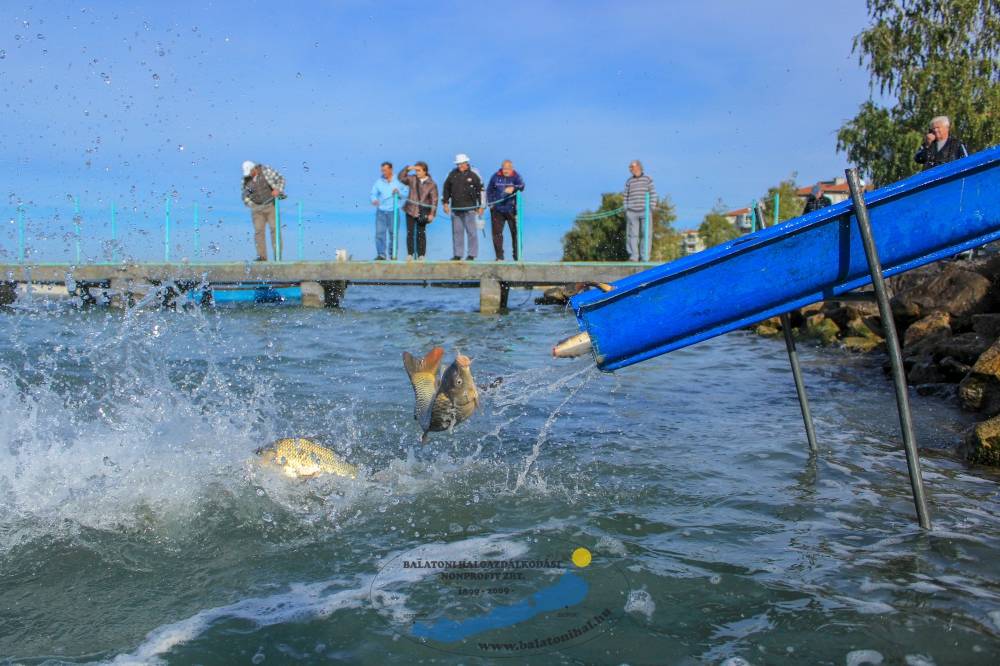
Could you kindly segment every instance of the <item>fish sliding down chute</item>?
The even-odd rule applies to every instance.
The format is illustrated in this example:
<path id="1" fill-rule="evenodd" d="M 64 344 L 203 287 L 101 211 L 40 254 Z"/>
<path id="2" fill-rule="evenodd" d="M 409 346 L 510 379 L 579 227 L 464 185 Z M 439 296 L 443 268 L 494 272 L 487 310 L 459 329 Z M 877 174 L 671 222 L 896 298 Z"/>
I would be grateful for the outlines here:
<path id="1" fill-rule="evenodd" d="M 852 203 L 849 199 L 817 211 L 617 281 L 610 292 L 587 291 L 569 300 L 601 370 L 612 371 L 732 331 L 812 303 L 837 297 L 872 282 Z M 870 215 L 874 238 L 885 276 L 901 273 L 975 247 L 1000 239 L 1000 147 L 995 147 L 867 193 L 865 199 Z M 575 335 L 552 350 L 555 356 L 572 356 L 587 348 Z"/>

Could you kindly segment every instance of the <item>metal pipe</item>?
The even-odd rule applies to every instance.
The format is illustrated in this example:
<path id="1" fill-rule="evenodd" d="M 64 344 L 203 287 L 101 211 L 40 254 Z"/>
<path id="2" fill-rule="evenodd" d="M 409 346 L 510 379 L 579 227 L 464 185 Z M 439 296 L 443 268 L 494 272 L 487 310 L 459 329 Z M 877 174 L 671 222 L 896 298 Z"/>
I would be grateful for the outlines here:
<path id="1" fill-rule="evenodd" d="M 25 259 L 25 238 L 24 215 L 23 208 L 19 205 L 17 209 L 18 217 L 18 257 L 19 263 L 24 263 Z"/>
<path id="2" fill-rule="evenodd" d="M 846 173 L 855 213 L 872 279 L 891 363 L 901 429 L 914 502 L 920 526 L 925 529 L 930 529 L 931 525 L 925 494 L 907 390 L 906 380 L 898 337 L 867 209 L 856 169 L 846 169 Z"/>
<path id="3" fill-rule="evenodd" d="M 275 246 L 274 248 L 275 254 L 274 260 L 280 263 L 282 254 L 281 249 L 282 249 L 281 240 L 281 225 L 279 200 L 276 196 L 274 200 L 275 214 L 274 222 L 275 234 Z"/>
<path id="4" fill-rule="evenodd" d="M 75 252 L 76 264 L 79 264 L 81 259 L 81 221 L 79 201 L 78 197 L 74 197 L 74 217 L 75 239 Z"/>
<path id="5" fill-rule="evenodd" d="M 164 239 L 164 262 L 169 264 L 170 258 L 170 199 L 168 198 L 165 204 L 165 216 Z"/>
<path id="6" fill-rule="evenodd" d="M 645 207 L 644 224 L 643 251 L 640 255 L 640 259 L 644 261 L 648 261 L 651 253 L 651 233 L 652 225 L 651 216 L 650 193 L 646 191 L 645 196 Z"/>
<path id="7" fill-rule="evenodd" d="M 792 335 L 790 319 L 788 313 L 780 314 L 780 320 L 794 380 L 808 442 L 811 453 L 816 454 L 818 450 L 813 420 L 812 418 L 793 335 Z"/>
<path id="8" fill-rule="evenodd" d="M 304 257 L 304 233 L 303 218 L 302 214 L 303 206 L 301 200 L 297 204 L 297 220 L 298 232 L 297 255 L 298 260 L 302 261 Z"/>
<path id="9" fill-rule="evenodd" d="M 399 217 L 399 205 L 398 207 L 399 196 L 398 191 L 393 191 L 393 223 L 390 241 L 390 258 L 394 261 L 398 259 L 398 245 L 397 241 L 398 237 Z"/>
<path id="10" fill-rule="evenodd" d="M 116 211 L 116 204 L 112 200 L 111 205 L 111 237 L 112 241 L 111 256 L 112 262 L 117 262 L 117 234 Z"/>
<path id="11" fill-rule="evenodd" d="M 517 261 L 524 262 L 523 249 L 523 210 L 522 205 L 523 201 L 522 192 L 519 190 L 516 195 L 516 218 L 517 240 L 517 245 L 516 249 L 517 255 Z M 512 251 L 516 250 L 512 246 Z"/>
<path id="12" fill-rule="evenodd" d="M 194 209 L 193 214 L 194 218 L 195 252 L 196 259 L 201 259 L 201 253 L 200 232 L 199 219 L 198 204 L 194 202 Z"/>

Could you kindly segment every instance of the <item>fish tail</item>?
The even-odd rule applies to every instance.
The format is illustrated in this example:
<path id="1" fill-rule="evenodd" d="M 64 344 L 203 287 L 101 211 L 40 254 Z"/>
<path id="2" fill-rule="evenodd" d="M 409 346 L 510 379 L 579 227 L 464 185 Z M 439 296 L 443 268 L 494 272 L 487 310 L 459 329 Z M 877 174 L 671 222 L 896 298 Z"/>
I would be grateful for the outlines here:
<path id="1" fill-rule="evenodd" d="M 418 361 L 415 357 L 408 352 L 403 352 L 403 360 L 404 366 L 411 379 L 414 374 L 425 373 L 437 374 L 440 364 L 444 354 L 444 349 L 438 346 L 433 348 L 424 358 Z"/>

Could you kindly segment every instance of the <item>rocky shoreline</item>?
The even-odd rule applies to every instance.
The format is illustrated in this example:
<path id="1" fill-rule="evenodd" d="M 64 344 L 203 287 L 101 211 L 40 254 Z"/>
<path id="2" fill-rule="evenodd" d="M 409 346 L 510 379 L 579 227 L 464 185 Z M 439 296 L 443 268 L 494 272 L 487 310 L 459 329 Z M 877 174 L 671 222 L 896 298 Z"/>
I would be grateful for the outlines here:
<path id="1" fill-rule="evenodd" d="M 941 261 L 887 280 L 895 323 L 901 339 L 904 365 L 908 382 L 918 394 L 939 397 L 977 415 L 979 422 L 967 430 L 957 448 L 958 454 L 969 462 L 1000 467 L 1000 255 L 987 258 Z M 788 313 L 795 338 L 813 340 L 823 345 L 840 347 L 855 353 L 881 354 L 883 366 L 888 373 L 889 361 L 885 354 L 884 332 L 875 301 L 824 301 Z M 537 304 L 565 304 L 569 298 L 588 287 L 582 283 L 547 288 Z M 780 318 L 774 317 L 751 327 L 756 333 L 766 336 L 782 336 Z"/>
<path id="2" fill-rule="evenodd" d="M 903 360 L 908 383 L 921 395 L 932 395 L 954 403 L 979 417 L 981 421 L 968 430 L 957 447 L 959 455 L 973 463 L 1000 466 L 1000 256 L 985 259 L 943 261 L 888 279 L 893 315 L 901 340 Z M 885 353 L 884 333 L 875 303 L 827 301 L 811 305 L 791 313 L 790 321 L 796 336 L 860 353 Z M 772 336 L 781 334 L 780 319 L 772 318 L 753 327 L 758 334 Z M 888 357 L 883 359 L 883 368 L 889 369 Z"/>

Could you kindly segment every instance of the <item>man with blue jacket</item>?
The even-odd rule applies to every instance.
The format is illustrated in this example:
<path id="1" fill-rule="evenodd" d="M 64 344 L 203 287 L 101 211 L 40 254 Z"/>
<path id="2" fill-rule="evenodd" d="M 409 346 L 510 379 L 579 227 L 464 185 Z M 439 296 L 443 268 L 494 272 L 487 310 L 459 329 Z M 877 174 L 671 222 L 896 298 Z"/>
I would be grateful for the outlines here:
<path id="1" fill-rule="evenodd" d="M 524 190 L 525 186 L 523 179 L 514 169 L 511 160 L 504 160 L 499 171 L 493 174 L 489 182 L 486 193 L 487 200 L 491 212 L 492 234 L 494 247 L 497 261 L 504 261 L 503 232 L 505 224 L 509 226 L 512 240 L 512 254 L 514 261 L 518 261 L 517 228 L 517 221 L 516 193 Z"/>

